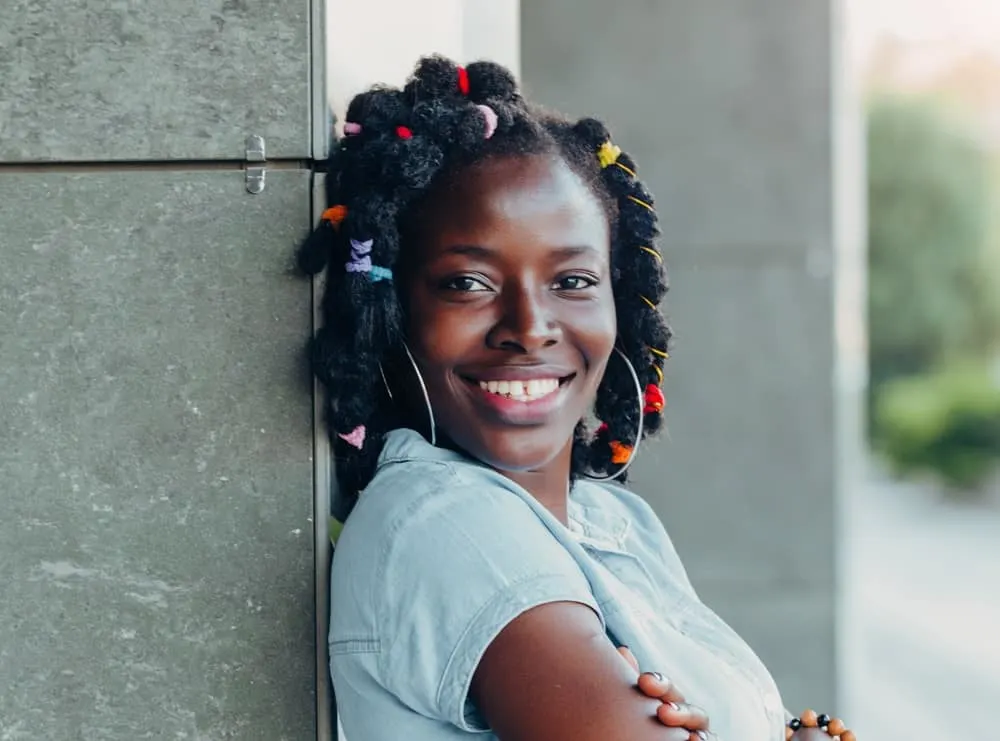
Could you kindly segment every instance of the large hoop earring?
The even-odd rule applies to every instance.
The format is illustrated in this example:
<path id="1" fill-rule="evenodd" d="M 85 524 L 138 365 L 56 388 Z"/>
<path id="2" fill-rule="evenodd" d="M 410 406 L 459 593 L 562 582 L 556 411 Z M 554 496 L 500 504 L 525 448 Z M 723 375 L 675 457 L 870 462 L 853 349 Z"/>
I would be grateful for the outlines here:
<path id="1" fill-rule="evenodd" d="M 642 437 L 644 426 L 643 421 L 644 397 L 640 381 L 633 365 L 623 351 L 615 346 L 614 351 L 625 363 L 634 383 L 638 404 L 638 422 L 635 440 L 631 453 L 627 461 L 615 473 L 599 475 L 587 473 L 583 474 L 585 478 L 596 481 L 606 481 L 615 479 L 623 475 L 630 467 L 635 459 Z"/>
<path id="2" fill-rule="evenodd" d="M 407 344 L 403 341 L 402 346 L 412 366 L 420 387 L 423 396 L 428 417 L 430 434 L 430 442 L 432 446 L 436 446 L 436 425 L 433 411 L 426 385 L 415 359 Z M 383 384 L 390 400 L 395 400 L 388 383 L 381 362 L 378 365 Z"/>

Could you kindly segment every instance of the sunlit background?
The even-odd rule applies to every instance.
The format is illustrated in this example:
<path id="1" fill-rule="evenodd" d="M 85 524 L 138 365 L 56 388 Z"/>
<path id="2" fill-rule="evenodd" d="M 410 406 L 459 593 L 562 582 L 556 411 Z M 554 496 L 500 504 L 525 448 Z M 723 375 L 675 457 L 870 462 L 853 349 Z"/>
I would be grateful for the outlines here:
<path id="1" fill-rule="evenodd" d="M 852 67 L 865 98 L 867 113 L 869 296 L 869 461 L 866 485 L 854 494 L 859 521 L 853 524 L 849 545 L 853 622 L 857 627 L 855 659 L 842 682 L 850 687 L 859 737 L 873 739 L 997 738 L 996 709 L 1000 694 L 1000 403 L 1000 241 L 997 179 L 1000 150 L 1000 3 L 995 0 L 856 0 L 851 6 Z"/>

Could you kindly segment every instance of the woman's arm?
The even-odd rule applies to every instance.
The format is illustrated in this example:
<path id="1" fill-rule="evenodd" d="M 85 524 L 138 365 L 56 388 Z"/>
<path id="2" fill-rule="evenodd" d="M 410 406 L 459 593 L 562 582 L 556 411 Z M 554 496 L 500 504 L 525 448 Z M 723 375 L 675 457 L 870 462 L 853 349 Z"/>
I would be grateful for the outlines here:
<path id="1" fill-rule="evenodd" d="M 473 675 L 471 697 L 499 739 L 509 741 L 686 741 L 693 737 L 688 728 L 666 727 L 657 716 L 662 701 L 643 696 L 635 690 L 635 674 L 606 636 L 598 618 L 591 609 L 579 603 L 555 602 L 530 609 L 508 624 L 490 644 Z M 679 711 L 669 710 L 676 721 L 686 715 L 699 728 L 700 711 L 682 707 Z"/>

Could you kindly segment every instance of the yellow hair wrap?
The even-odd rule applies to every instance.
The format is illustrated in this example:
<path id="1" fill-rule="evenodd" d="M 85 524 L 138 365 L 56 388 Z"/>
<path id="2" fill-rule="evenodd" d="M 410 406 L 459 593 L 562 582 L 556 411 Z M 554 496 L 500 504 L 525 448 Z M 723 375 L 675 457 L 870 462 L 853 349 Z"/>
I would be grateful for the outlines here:
<path id="1" fill-rule="evenodd" d="M 602 169 L 615 164 L 621 153 L 621 149 L 609 140 L 602 144 L 597 153 Z"/>

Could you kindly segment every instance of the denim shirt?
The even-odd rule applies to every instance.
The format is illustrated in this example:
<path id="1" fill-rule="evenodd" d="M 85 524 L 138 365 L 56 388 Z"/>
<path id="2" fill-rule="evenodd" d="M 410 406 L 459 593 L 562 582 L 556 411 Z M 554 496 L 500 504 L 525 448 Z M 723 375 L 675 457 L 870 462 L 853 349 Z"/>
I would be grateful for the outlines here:
<path id="1" fill-rule="evenodd" d="M 612 641 L 629 646 L 642 668 L 666 673 L 690 702 L 705 709 L 720 741 L 783 741 L 785 716 L 779 693 L 770 675 L 751 649 L 697 597 L 661 521 L 641 498 L 619 486 L 582 481 L 573 484 L 568 505 L 568 528 L 521 487 L 496 472 L 457 453 L 434 447 L 412 430 L 397 430 L 389 434 L 374 479 L 361 495 L 337 542 L 331 578 L 331 669 L 339 716 L 348 741 L 438 741 L 495 738 L 468 698 L 472 676 L 484 652 L 503 627 L 530 608 L 549 602 L 574 601 L 591 607 L 601 619 Z"/>

